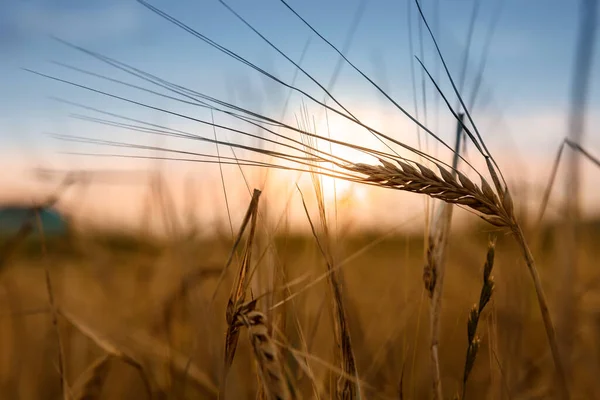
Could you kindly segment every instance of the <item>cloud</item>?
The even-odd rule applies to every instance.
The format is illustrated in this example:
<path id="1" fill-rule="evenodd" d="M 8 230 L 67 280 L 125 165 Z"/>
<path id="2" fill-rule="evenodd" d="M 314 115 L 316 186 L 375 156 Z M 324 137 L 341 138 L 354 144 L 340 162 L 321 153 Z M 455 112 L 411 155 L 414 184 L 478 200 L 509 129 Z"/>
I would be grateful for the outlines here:
<path id="1" fill-rule="evenodd" d="M 16 2 L 7 7 L 0 19 L 0 46 L 7 47 L 24 45 L 32 37 L 43 35 L 54 35 L 69 40 L 75 40 L 79 43 L 88 43 L 100 40 L 119 38 L 134 33 L 141 28 L 141 14 L 139 8 L 132 2 L 115 2 L 111 1 L 99 2 L 92 5 L 86 2 L 74 3 L 70 6 L 64 5 L 60 6 L 53 2 L 32 1 L 34 2 Z"/>

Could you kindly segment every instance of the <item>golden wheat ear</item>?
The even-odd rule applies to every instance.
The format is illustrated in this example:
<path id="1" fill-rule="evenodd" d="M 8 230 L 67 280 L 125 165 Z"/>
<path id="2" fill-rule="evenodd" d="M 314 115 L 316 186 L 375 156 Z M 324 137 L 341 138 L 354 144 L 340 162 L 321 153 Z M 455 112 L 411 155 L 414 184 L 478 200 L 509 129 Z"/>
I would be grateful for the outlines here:
<path id="1" fill-rule="evenodd" d="M 219 279 L 220 283 L 233 259 L 234 254 L 241 240 L 241 238 L 249 222 L 250 229 L 240 266 L 233 285 L 231 291 L 226 308 L 226 319 L 228 327 L 225 338 L 225 348 L 224 361 L 225 363 L 222 376 L 220 392 L 223 394 L 225 389 L 228 372 L 233 362 L 235 355 L 239 338 L 240 324 L 238 323 L 239 313 L 244 309 L 241 307 L 254 307 L 256 300 L 254 300 L 249 303 L 244 303 L 247 289 L 251 276 L 250 267 L 253 243 L 255 234 L 258 211 L 258 204 L 261 192 L 260 190 L 255 189 L 252 198 L 236 240 L 233 246 L 228 260 Z M 214 299 L 216 295 L 216 290 L 212 298 Z"/>
<path id="2" fill-rule="evenodd" d="M 376 183 L 384 187 L 426 195 L 432 198 L 441 200 L 448 203 L 465 206 L 473 211 L 482 218 L 493 225 L 500 227 L 509 227 L 514 224 L 512 201 L 507 191 L 503 196 L 502 202 L 486 180 L 481 176 L 481 188 L 474 183 L 463 173 L 456 171 L 457 178 L 439 164 L 440 177 L 430 169 L 414 161 L 416 168 L 407 162 L 397 160 L 398 166 L 380 158 L 381 165 L 353 164 L 346 166 L 347 169 L 366 176 L 363 181 Z"/>
<path id="3" fill-rule="evenodd" d="M 268 322 L 265 315 L 255 309 L 256 305 L 255 300 L 240 306 L 235 313 L 236 320 L 234 324 L 239 327 L 247 327 L 249 338 L 257 366 L 258 375 L 262 385 L 262 392 L 268 400 L 287 400 L 291 399 L 291 394 L 284 374 L 278 349 L 274 343 L 269 332 Z"/>

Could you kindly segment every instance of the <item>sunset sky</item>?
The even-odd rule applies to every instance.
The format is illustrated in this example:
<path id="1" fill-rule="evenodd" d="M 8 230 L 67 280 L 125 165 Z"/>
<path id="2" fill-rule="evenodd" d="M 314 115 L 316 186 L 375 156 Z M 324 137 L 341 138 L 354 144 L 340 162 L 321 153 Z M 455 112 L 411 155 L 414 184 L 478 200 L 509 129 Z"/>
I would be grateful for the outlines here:
<path id="1" fill-rule="evenodd" d="M 156 165 L 152 161 L 60 155 L 62 151 L 127 153 L 122 150 L 58 141 L 46 134 L 66 134 L 207 152 L 203 145 L 112 128 L 70 118 L 71 113 L 99 115 L 49 98 L 56 97 L 158 124 L 212 137 L 212 128 L 126 103 L 28 73 L 27 68 L 193 116 L 211 118 L 206 112 L 78 73 L 52 63 L 57 61 L 140 85 L 140 81 L 50 38 L 54 36 L 105 55 L 178 84 L 280 119 L 293 125 L 304 101 L 321 134 L 326 127 L 324 110 L 295 94 L 283 114 L 288 90 L 226 56 L 163 19 L 133 0 L 31 0 L 4 2 L 0 5 L 0 134 L 1 167 L 16 169 L 0 179 L 2 198 L 15 199 L 30 195 L 37 188 L 28 167 L 147 169 Z M 480 2 L 463 91 L 469 98 L 491 23 L 498 17 L 477 102 L 472 112 L 484 138 L 509 179 L 523 179 L 534 194 L 544 183 L 560 141 L 566 134 L 580 2 L 563 0 L 495 0 Z M 415 112 L 413 84 L 416 88 L 419 119 L 451 144 L 455 124 L 441 101 L 436 102 L 432 85 L 426 82 L 427 120 L 422 105 L 421 70 L 412 55 L 420 56 L 419 30 L 423 31 L 423 60 L 448 96 L 452 92 L 424 28 L 420 27 L 415 5 L 406 1 L 289 0 L 289 4 L 339 49 L 351 38 L 346 56 L 411 113 Z M 216 0 L 155 0 L 150 3 L 287 82 L 292 82 L 296 69 Z M 339 57 L 277 0 L 230 0 L 229 5 L 296 62 L 307 48 L 302 66 L 327 87 Z M 365 122 L 404 142 L 417 145 L 416 127 L 360 76 L 345 64 L 331 92 Z M 459 78 L 474 1 L 460 0 L 421 1 L 455 79 Z M 218 167 L 171 163 L 164 167 L 180 208 L 194 190 L 215 216 L 224 214 Z M 107 213 L 114 217 L 140 209 L 140 194 L 148 189 L 126 185 L 91 185 L 85 202 L 95 214 Z M 367 221 L 387 219 L 380 210 L 398 200 L 423 205 L 415 196 L 350 187 L 340 183 L 338 190 L 354 193 L 353 202 Z M 600 154 L 600 63 L 597 39 L 584 145 L 592 154 Z M 332 137 L 376 148 L 379 144 L 364 130 L 332 117 L 330 127 Z M 599 199 L 600 172 L 584 162 L 585 209 L 592 214 Z M 283 204 L 289 190 L 293 190 L 293 173 L 273 183 L 273 201 Z M 233 192 L 246 190 L 238 170 L 226 168 L 227 183 Z M 298 76 L 296 84 L 322 101 L 325 95 L 305 77 Z M 243 208 L 248 198 L 236 196 L 235 208 Z M 429 151 L 440 151 L 429 138 Z M 350 27 L 358 20 L 356 31 L 349 37 Z M 214 116 L 220 123 L 228 121 L 221 116 Z M 413 83 L 411 65 L 414 61 L 415 79 Z M 554 205 L 563 193 L 557 190 Z M 471 147 L 466 155 L 477 156 Z M 135 154 L 156 155 L 154 151 Z M 448 160 L 446 153 L 435 153 Z M 449 96 L 452 107 L 457 100 Z"/>

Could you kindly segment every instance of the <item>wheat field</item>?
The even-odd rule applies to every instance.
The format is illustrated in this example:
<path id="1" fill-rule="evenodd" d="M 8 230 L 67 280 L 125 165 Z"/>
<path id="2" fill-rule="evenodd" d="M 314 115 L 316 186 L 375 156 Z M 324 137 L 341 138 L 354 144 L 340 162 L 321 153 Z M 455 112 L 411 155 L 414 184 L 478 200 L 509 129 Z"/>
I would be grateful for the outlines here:
<path id="1" fill-rule="evenodd" d="M 232 274 L 225 278 L 222 289 L 211 305 L 211 297 L 230 250 L 230 239 L 199 240 L 192 238 L 173 243 L 147 243 L 134 238 L 72 238 L 66 243 L 49 241 L 46 255 L 39 248 L 39 242 L 25 243 L 2 268 L 3 305 L 1 390 L 3 398 L 36 399 L 61 397 L 61 380 L 57 365 L 58 347 L 44 282 L 44 263 L 50 267 L 55 301 L 59 310 L 58 327 L 62 340 L 65 375 L 72 398 L 217 398 L 224 366 L 227 294 L 234 281 Z M 431 370 L 429 362 L 427 296 L 423 283 L 423 237 L 396 234 L 382 239 L 375 235 L 342 238 L 337 259 L 350 259 L 343 267 L 343 292 L 350 333 L 363 395 L 368 398 L 428 398 L 431 391 Z M 531 284 L 517 249 L 508 238 L 498 238 L 493 274 L 495 284 L 493 296 L 479 323 L 480 350 L 468 381 L 467 398 L 547 398 L 556 393 L 553 367 Z M 323 280 L 304 290 L 285 305 L 267 313 L 274 326 L 272 333 L 279 359 L 297 398 L 331 398 L 331 383 L 340 372 L 334 357 L 335 342 L 327 282 Z M 461 392 L 467 342 L 467 323 L 472 305 L 478 303 L 487 249 L 487 233 L 484 225 L 455 235 L 449 245 L 440 348 L 441 372 L 447 398 Z M 574 349 L 570 374 L 573 398 L 597 398 L 598 361 L 598 272 L 594 263 L 598 232 L 597 225 L 591 224 L 579 249 L 582 255 L 580 312 L 576 315 L 578 340 Z M 290 289 L 292 293 L 323 275 L 327 268 L 312 236 L 274 238 L 277 253 L 288 282 L 301 281 Z M 246 333 L 241 331 L 237 353 L 229 371 L 225 390 L 226 398 L 251 398 L 260 390 L 259 371 Z M 560 286 L 554 278 L 551 253 L 558 229 L 548 227 L 537 258 L 546 267 L 541 271 L 552 306 L 559 307 Z M 275 298 L 286 298 L 282 288 Z M 189 358 L 189 372 L 184 373 Z"/>
<path id="2" fill-rule="evenodd" d="M 145 0 L 133 4 L 153 17 L 155 26 L 172 28 L 262 78 L 268 95 L 283 111 L 278 115 L 246 92 L 247 105 L 234 96 L 215 97 L 192 83 L 181 85 L 175 64 L 169 78 L 60 37 L 51 40 L 88 61 L 83 68 L 60 60 L 51 62 L 57 69 L 23 68 L 30 78 L 52 83 L 58 90 L 52 100 L 79 111 L 68 117 L 102 128 L 93 134 L 50 133 L 49 138 L 71 145 L 62 155 L 104 160 L 112 167 L 143 160 L 154 164 L 150 170 L 105 172 L 95 168 L 35 169 L 37 179 L 54 188 L 31 206 L 19 225 L 0 234 L 0 397 L 8 399 L 429 399 L 599 399 L 600 272 L 596 267 L 600 226 L 594 212 L 583 212 L 584 175 L 581 165 L 599 167 L 600 163 L 584 139 L 597 24 L 598 1 L 583 0 L 576 39 L 568 128 L 557 149 L 542 149 L 549 173 L 529 188 L 534 177 L 499 155 L 503 138 L 487 133 L 478 115 L 480 90 L 497 16 L 480 32 L 479 2 L 473 2 L 462 63 L 443 49 L 436 3 L 406 1 L 413 103 L 405 106 L 384 83 L 364 72 L 362 60 L 351 58 L 351 39 L 367 4 L 361 1 L 342 48 L 292 5 L 280 0 L 281 11 L 311 35 L 301 53 L 278 44 L 272 34 L 224 0 L 215 3 L 259 42 L 287 63 L 291 78 L 233 48 L 243 42 L 209 37 L 177 8 L 171 13 Z M 132 178 L 132 185 L 147 186 L 148 196 L 126 207 L 109 189 L 94 201 L 109 203 L 125 217 L 140 213 L 142 229 L 125 229 L 116 223 L 97 230 L 68 219 L 64 233 L 47 232 L 41 219 L 48 210 L 82 203 L 87 186 L 107 178 Z M 404 119 L 392 128 L 369 118 L 334 88 L 343 66 L 360 78 L 378 99 Z M 188 181 L 178 205 L 168 179 L 181 178 L 164 164 L 198 164 L 204 190 L 197 194 Z M 332 54 L 337 64 L 329 83 L 302 63 L 313 39 Z M 485 43 L 478 66 L 467 74 L 472 42 Z M 149 228 L 157 215 L 165 223 L 161 232 Z M 380 191 L 395 201 L 384 205 Z M 82 215 L 108 221 L 106 215 Z M 362 196 L 347 188 L 363 188 Z M 95 95 L 106 102 L 90 102 Z"/>

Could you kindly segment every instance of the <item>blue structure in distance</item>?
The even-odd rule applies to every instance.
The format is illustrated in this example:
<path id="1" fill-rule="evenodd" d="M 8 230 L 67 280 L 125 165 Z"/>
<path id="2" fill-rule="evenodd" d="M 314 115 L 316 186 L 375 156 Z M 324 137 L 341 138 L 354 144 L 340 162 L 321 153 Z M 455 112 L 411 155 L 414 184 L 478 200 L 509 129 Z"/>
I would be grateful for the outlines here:
<path id="1" fill-rule="evenodd" d="M 0 207 L 0 236 L 16 234 L 23 225 L 32 215 L 32 208 L 28 207 L 11 205 L 9 206 Z M 65 234 L 68 229 L 68 224 L 65 218 L 58 212 L 51 208 L 43 208 L 39 210 L 40 218 L 45 235 L 58 235 Z M 38 232 L 36 218 L 33 218 L 33 234 L 37 236 Z"/>

